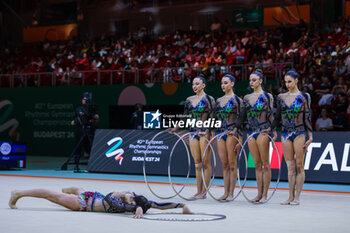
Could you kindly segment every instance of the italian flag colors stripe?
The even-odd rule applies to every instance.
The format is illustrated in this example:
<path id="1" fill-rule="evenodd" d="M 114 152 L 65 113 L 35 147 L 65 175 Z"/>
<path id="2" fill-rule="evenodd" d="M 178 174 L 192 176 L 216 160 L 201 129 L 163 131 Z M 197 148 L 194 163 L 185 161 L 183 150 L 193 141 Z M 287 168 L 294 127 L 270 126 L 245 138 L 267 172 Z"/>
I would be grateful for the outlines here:
<path id="1" fill-rule="evenodd" d="M 273 148 L 273 145 L 271 141 L 270 144 L 269 153 L 269 157 L 271 168 L 272 169 L 279 169 L 282 162 L 283 156 L 282 143 L 280 142 L 276 142 L 276 145 L 280 153 L 281 158 L 280 160 L 280 164 L 279 162 L 277 150 Z M 250 152 L 249 151 L 248 160 L 248 168 L 255 168 L 254 160 L 253 159 Z"/>

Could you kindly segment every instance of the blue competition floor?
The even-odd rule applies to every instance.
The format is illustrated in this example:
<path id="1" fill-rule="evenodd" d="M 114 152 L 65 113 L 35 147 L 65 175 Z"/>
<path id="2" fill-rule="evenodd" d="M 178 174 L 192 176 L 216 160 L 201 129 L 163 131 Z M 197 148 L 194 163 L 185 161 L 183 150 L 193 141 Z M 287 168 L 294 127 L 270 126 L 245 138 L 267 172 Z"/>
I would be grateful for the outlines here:
<path id="1" fill-rule="evenodd" d="M 181 215 L 181 210 L 168 210 L 178 215 L 167 215 L 167 211 L 150 210 L 148 214 L 171 219 L 178 216 L 187 220 L 188 222 L 148 220 L 136 220 L 129 214 L 90 213 L 78 211 L 69 211 L 63 207 L 39 198 L 33 198 L 25 197 L 16 203 L 18 210 L 9 209 L 8 202 L 11 192 L 15 190 L 25 190 L 37 188 L 43 188 L 60 193 L 62 188 L 67 187 L 77 186 L 107 194 L 113 190 L 127 190 L 142 194 L 158 202 L 164 202 L 160 196 L 175 195 L 169 184 L 169 179 L 165 176 L 147 176 L 148 181 L 153 182 L 152 187 L 159 197 L 150 191 L 145 184 L 143 175 L 115 174 L 87 173 L 74 173 L 70 170 L 61 172 L 60 167 L 66 158 L 56 158 L 28 157 L 26 169 L 0 170 L 0 214 L 2 222 L 7 224 L 0 224 L 1 232 L 11 233 L 20 232 L 26 233 L 31 232 L 41 233 L 48 232 L 57 233 L 68 231 L 100 232 L 102 228 L 104 232 L 151 232 L 155 233 L 174 232 L 194 233 L 213 232 L 230 233 L 233 229 L 238 232 L 260 232 L 280 233 L 309 232 L 311 228 L 316 233 L 343 232 L 348 232 L 350 185 L 320 184 L 314 184 L 306 183 L 303 188 L 301 205 L 296 206 L 288 205 L 280 205 L 288 196 L 288 182 L 280 182 L 277 192 L 269 192 L 274 198 L 265 205 L 250 204 L 241 194 L 234 202 L 217 202 L 210 197 L 219 197 L 223 192 L 223 179 L 215 179 L 209 198 L 192 201 L 184 200 L 179 196 L 172 196 L 171 202 L 185 203 L 196 215 Z M 202 218 L 200 213 L 219 214 L 225 215 L 226 219 L 218 221 L 207 221 L 197 222 L 190 220 L 195 217 Z M 191 197 L 196 190 L 194 177 L 188 180 L 189 185 L 181 194 L 185 197 Z M 246 185 L 245 194 L 249 197 L 256 195 L 256 181 L 248 181 Z M 182 177 L 172 177 L 173 182 L 181 184 L 186 180 Z M 18 223 L 12 225 L 13 219 L 21 219 Z M 276 183 L 272 182 L 271 188 L 274 188 Z M 80 169 L 86 169 L 82 165 Z M 236 194 L 242 193 L 237 190 Z"/>
<path id="2" fill-rule="evenodd" d="M 80 173 L 73 173 L 72 171 L 50 170 L 36 170 L 25 169 L 23 170 L 6 170 L 0 171 L 0 176 L 25 176 L 43 178 L 52 178 L 75 179 L 102 180 L 134 182 L 144 182 L 144 175 L 117 174 L 113 174 L 91 173 L 86 172 Z M 303 191 L 319 191 L 346 193 L 350 194 L 350 185 L 332 184 L 305 183 L 303 187 Z M 149 182 L 164 183 L 169 183 L 169 178 L 166 176 L 148 176 L 147 178 Z M 183 183 L 186 179 L 182 177 L 172 177 L 173 183 Z M 288 182 L 279 182 L 278 188 L 284 189 L 288 188 Z M 216 178 L 213 184 L 216 185 L 223 185 L 223 179 L 219 178 Z M 247 180 L 246 187 L 256 187 L 256 182 Z M 188 184 L 195 184 L 195 178 L 189 178 Z M 275 188 L 276 182 L 271 182 L 271 188 Z"/>
<path id="3" fill-rule="evenodd" d="M 95 173 L 84 172 L 82 173 L 73 173 L 71 170 L 65 171 L 60 170 L 60 166 L 67 159 L 63 157 L 57 157 L 27 156 L 27 168 L 23 169 L 4 170 L 0 170 L 0 176 L 16 176 L 46 178 L 78 179 L 113 181 L 117 181 L 142 183 L 145 181 L 143 175 L 117 174 Z M 332 184 L 305 183 L 303 187 L 304 191 L 324 192 L 350 194 L 350 185 Z M 169 183 L 169 178 L 166 176 L 148 176 L 147 180 L 152 183 Z M 181 184 L 185 182 L 185 177 L 172 177 L 172 182 Z M 217 178 L 213 181 L 213 185 L 223 186 L 223 179 Z M 288 182 L 280 182 L 278 186 L 279 189 L 288 189 Z M 248 187 L 256 187 L 256 182 L 248 180 L 245 186 Z M 195 184 L 195 178 L 189 178 L 187 184 Z M 271 188 L 276 187 L 276 182 L 271 182 Z M 81 166 L 81 169 L 86 169 L 86 166 Z M 67 168 L 72 169 L 72 165 Z"/>

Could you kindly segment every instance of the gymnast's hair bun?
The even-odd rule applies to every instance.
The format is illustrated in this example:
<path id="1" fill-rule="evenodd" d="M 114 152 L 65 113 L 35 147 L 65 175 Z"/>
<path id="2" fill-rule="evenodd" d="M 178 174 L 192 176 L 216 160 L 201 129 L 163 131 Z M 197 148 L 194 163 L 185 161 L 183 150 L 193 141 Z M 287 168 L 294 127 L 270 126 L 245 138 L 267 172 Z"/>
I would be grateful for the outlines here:
<path id="1" fill-rule="evenodd" d="M 230 73 L 225 74 L 222 78 L 225 78 L 226 77 L 230 79 L 232 81 L 230 82 L 235 82 L 236 80 L 234 74 L 230 72 Z"/>
<path id="2" fill-rule="evenodd" d="M 295 79 L 298 79 L 299 77 L 299 75 L 294 68 L 290 69 L 285 75 L 285 76 L 289 76 Z"/>
<path id="3" fill-rule="evenodd" d="M 206 81 L 206 76 L 202 73 L 197 76 L 195 77 L 201 79 L 204 84 L 206 84 L 207 80 Z"/>

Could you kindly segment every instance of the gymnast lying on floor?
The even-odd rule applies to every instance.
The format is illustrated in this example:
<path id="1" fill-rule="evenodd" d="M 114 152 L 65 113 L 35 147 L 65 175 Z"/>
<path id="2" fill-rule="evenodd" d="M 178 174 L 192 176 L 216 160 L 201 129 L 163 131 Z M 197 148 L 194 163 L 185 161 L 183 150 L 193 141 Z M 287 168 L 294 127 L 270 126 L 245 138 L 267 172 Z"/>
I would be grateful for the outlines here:
<path id="1" fill-rule="evenodd" d="M 69 209 L 75 211 L 103 212 L 112 213 L 119 213 L 130 212 L 134 213 L 134 218 L 141 218 L 148 209 L 153 208 L 164 210 L 167 209 L 182 208 L 182 214 L 193 214 L 191 210 L 183 203 L 173 203 L 169 202 L 165 203 L 159 203 L 149 200 L 142 195 L 138 195 L 133 192 L 112 192 L 106 195 L 106 196 L 98 192 L 94 192 L 86 191 L 79 187 L 70 187 L 62 189 L 62 193 L 60 193 L 45 189 L 20 190 L 12 191 L 9 203 L 10 208 L 17 209 L 16 202 L 23 197 L 33 197 L 45 199 Z"/>

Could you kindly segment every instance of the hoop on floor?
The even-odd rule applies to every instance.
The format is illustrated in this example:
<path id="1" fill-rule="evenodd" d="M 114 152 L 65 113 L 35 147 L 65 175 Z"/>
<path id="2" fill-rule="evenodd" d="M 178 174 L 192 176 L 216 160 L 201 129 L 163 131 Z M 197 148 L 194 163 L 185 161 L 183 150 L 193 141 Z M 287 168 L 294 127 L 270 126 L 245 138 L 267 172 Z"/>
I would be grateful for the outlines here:
<path id="1" fill-rule="evenodd" d="M 168 196 L 161 196 L 155 193 L 152 188 L 151 188 L 147 179 L 146 170 L 146 160 L 147 154 L 149 147 L 156 137 L 164 133 L 168 133 L 169 135 L 169 131 L 165 130 L 165 131 L 158 132 L 149 142 L 149 143 L 144 154 L 143 169 L 143 173 L 145 181 L 146 184 L 152 194 L 161 199 L 170 199 L 177 196 L 178 195 L 177 191 L 174 195 Z M 187 151 L 189 164 L 189 167 L 187 175 L 186 182 L 183 186 L 181 190 L 182 191 L 186 184 L 190 174 L 190 157 L 187 146 L 186 145 L 184 141 L 182 140 Z M 174 133 L 177 137 L 181 137 L 179 135 Z M 181 139 L 179 138 L 177 142 Z"/>
<path id="2" fill-rule="evenodd" d="M 226 202 L 233 201 L 240 195 L 241 191 L 241 187 L 240 187 L 240 191 L 231 199 L 233 200 L 220 200 L 220 199 L 215 197 L 210 191 L 210 189 L 214 180 L 216 172 L 216 166 L 215 167 L 215 171 L 213 168 L 213 178 L 209 184 L 208 186 L 208 188 L 203 179 L 204 188 L 205 186 L 206 190 L 206 193 L 210 193 L 208 194 L 215 200 L 221 202 Z M 205 158 L 208 147 L 209 144 L 211 147 L 211 144 L 214 140 L 220 136 L 221 136 L 226 133 L 224 132 L 219 134 L 214 137 L 209 141 L 207 146 L 204 152 L 204 154 L 202 162 L 202 164 Z M 240 145 L 242 148 L 242 144 L 241 142 L 237 137 L 233 135 L 228 135 L 234 138 Z M 204 178 L 204 173 L 203 166 L 202 167 L 202 175 Z M 247 172 L 244 179 L 244 184 L 247 178 Z M 244 150 L 245 157 L 247 163 L 247 158 L 246 153 Z M 237 179 L 240 179 L 240 176 L 237 174 Z M 238 173 L 239 173 L 238 166 L 237 164 L 237 173 Z M 216 161 L 214 157 L 214 163 L 216 164 Z M 240 185 L 240 181 L 239 184 Z"/>
<path id="3" fill-rule="evenodd" d="M 143 215 L 142 219 L 150 220 L 167 221 L 211 221 L 221 220 L 226 219 L 226 216 L 221 214 L 200 213 L 188 214 L 183 214 L 175 212 L 161 212 L 157 213 L 148 213 L 144 215 Z M 174 218 L 151 217 L 153 214 L 153 216 L 160 215 L 180 215 L 180 214 L 185 216 L 189 216 L 189 217 L 197 215 L 208 216 L 213 216 L 210 218 L 180 218 L 172 217 Z"/>
<path id="4" fill-rule="evenodd" d="M 180 194 L 183 190 L 187 184 L 189 178 L 191 166 L 191 159 L 189 151 L 186 143 L 185 143 L 183 138 L 191 134 L 189 132 L 181 136 L 177 134 L 174 132 L 175 135 L 179 137 L 179 138 L 175 143 L 170 153 L 168 165 L 168 172 L 169 182 L 174 192 L 181 198 L 185 200 L 190 201 L 197 200 L 193 197 L 191 198 L 187 198 L 183 196 Z M 188 169 L 186 178 L 185 182 L 182 186 L 179 191 L 176 190 L 172 181 L 171 174 L 171 162 L 173 154 L 173 152 L 176 146 L 179 142 L 180 140 L 182 141 L 185 147 L 187 152 L 188 162 Z"/>
<path id="5" fill-rule="evenodd" d="M 280 153 L 276 144 L 272 137 L 268 134 L 266 134 L 269 138 L 273 144 L 273 147 L 276 148 L 278 156 L 278 160 L 279 166 L 278 176 L 275 187 L 272 193 L 267 197 L 266 201 L 262 202 L 257 202 L 252 200 L 247 197 L 243 190 L 246 183 L 246 179 L 241 186 L 240 181 L 239 176 L 238 179 L 242 194 L 247 201 L 252 203 L 255 204 L 262 204 L 266 203 L 272 198 L 276 191 L 279 184 L 281 171 L 281 158 Z M 262 133 L 260 132 L 255 132 L 250 135 L 249 136 L 243 144 L 238 157 L 238 164 L 237 168 L 238 172 L 238 177 L 239 175 L 239 165 L 242 152 L 242 149 L 244 152 L 244 148 L 245 146 L 252 137 L 257 134 Z M 248 172 L 248 168 L 247 159 L 246 157 L 246 167 L 245 176 L 247 176 Z"/>

